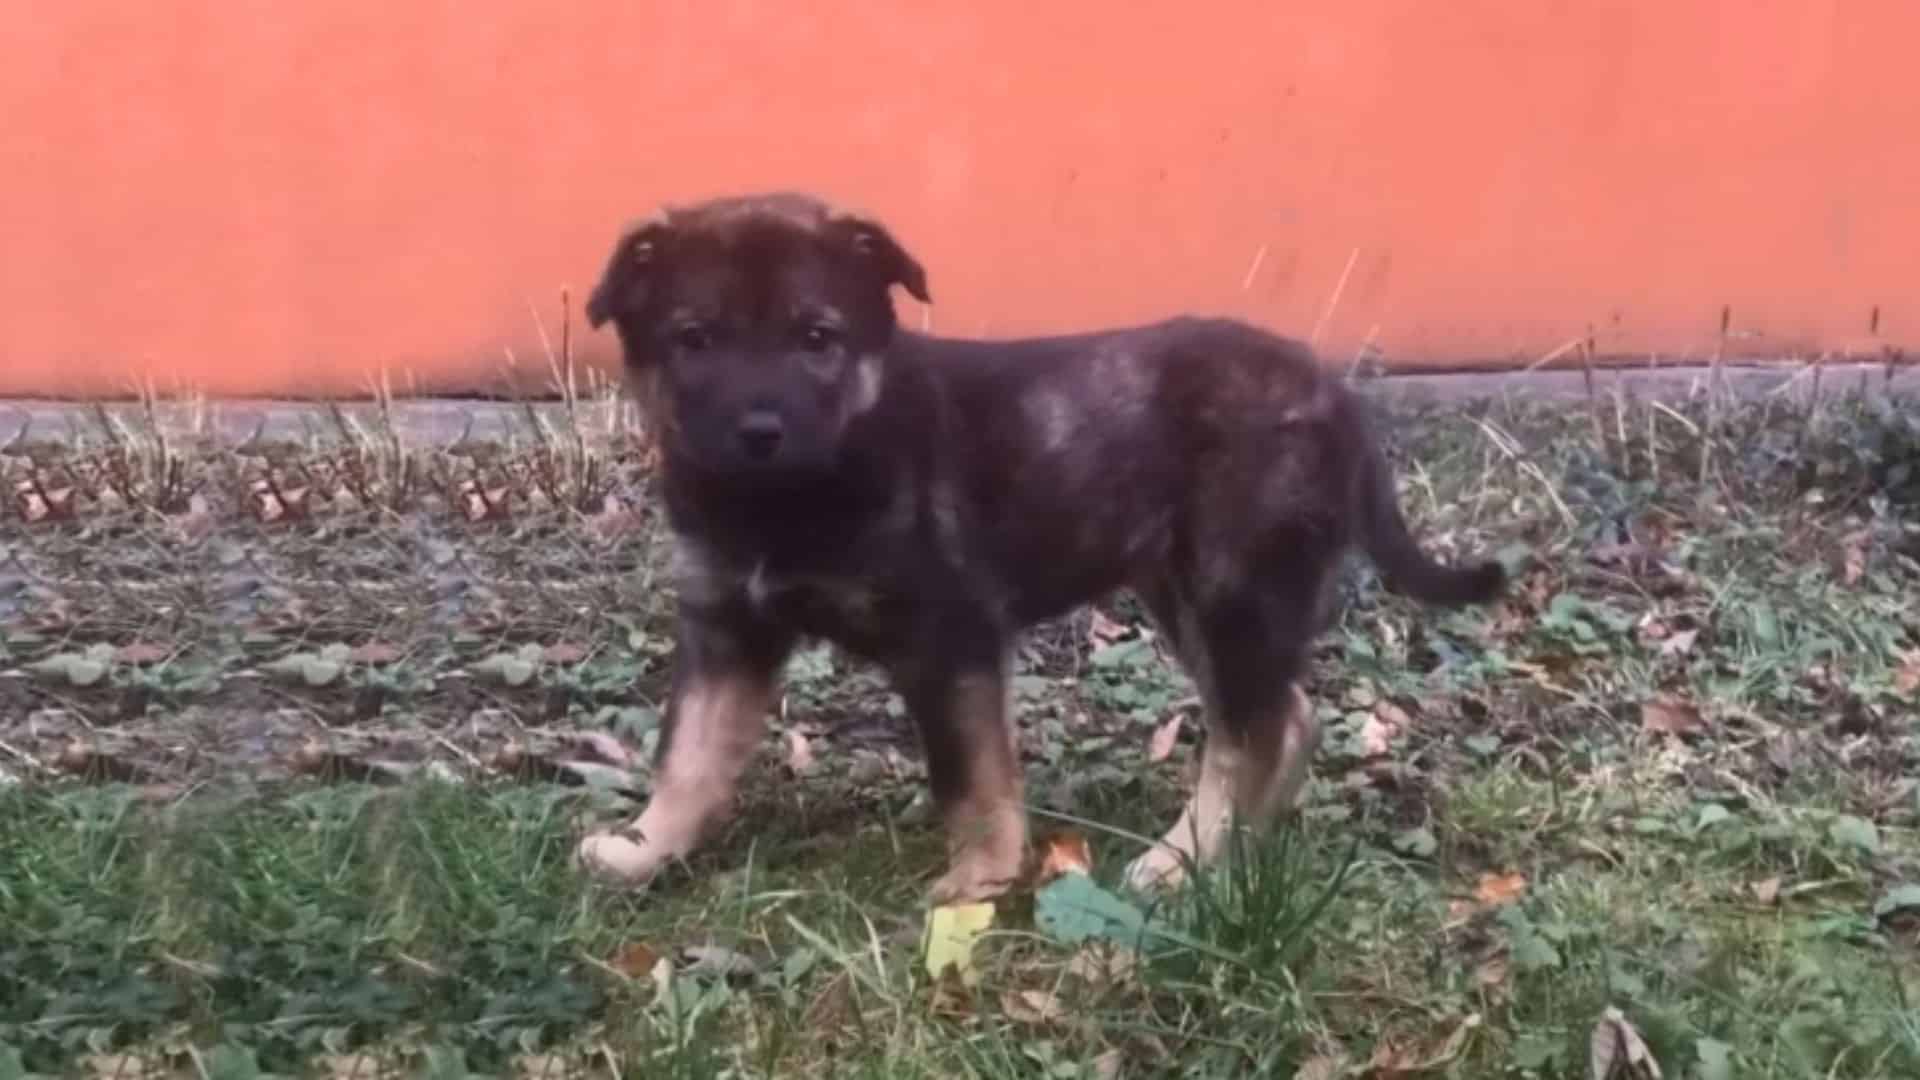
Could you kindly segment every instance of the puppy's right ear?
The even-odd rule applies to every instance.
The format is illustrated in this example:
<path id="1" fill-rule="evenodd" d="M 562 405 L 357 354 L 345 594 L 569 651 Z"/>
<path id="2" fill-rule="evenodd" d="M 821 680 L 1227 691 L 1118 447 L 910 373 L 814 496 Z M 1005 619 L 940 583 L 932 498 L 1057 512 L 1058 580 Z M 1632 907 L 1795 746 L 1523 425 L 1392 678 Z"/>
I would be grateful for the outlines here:
<path id="1" fill-rule="evenodd" d="M 669 236 L 669 225 L 663 215 L 648 220 L 627 230 L 616 245 L 599 282 L 587 298 L 584 311 L 590 328 L 598 330 L 618 312 L 644 303 L 647 290 L 660 264 L 663 249 Z"/>

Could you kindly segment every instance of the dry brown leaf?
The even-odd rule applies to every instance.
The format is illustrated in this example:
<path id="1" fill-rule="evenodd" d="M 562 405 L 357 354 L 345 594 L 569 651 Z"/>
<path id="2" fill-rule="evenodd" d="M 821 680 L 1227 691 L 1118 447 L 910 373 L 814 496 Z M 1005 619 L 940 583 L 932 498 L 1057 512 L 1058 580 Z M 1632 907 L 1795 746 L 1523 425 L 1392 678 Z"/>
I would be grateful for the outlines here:
<path id="1" fill-rule="evenodd" d="M 1782 882 L 1780 878 L 1776 876 L 1752 883 L 1750 888 L 1755 898 L 1760 904 L 1770 906 L 1776 903 L 1779 897 Z"/>
<path id="2" fill-rule="evenodd" d="M 1590 1080 L 1661 1080 L 1661 1069 L 1641 1036 L 1618 1008 L 1609 1006 L 1591 1032 L 1589 1048 Z"/>
<path id="3" fill-rule="evenodd" d="M 1691 653 L 1699 634 L 1698 628 L 1674 632 L 1661 643 L 1659 650 L 1661 657 L 1682 658 Z"/>
<path id="4" fill-rule="evenodd" d="M 1481 963 L 1475 970 L 1475 979 L 1482 987 L 1493 990 L 1503 987 L 1507 982 L 1510 970 L 1510 960 L 1506 952 L 1500 952 Z"/>
<path id="5" fill-rule="evenodd" d="M 1069 961 L 1066 971 L 1068 975 L 1095 987 L 1108 987 L 1132 982 L 1137 972 L 1138 955 L 1135 951 L 1112 943 L 1094 941 L 1082 946 Z"/>
<path id="6" fill-rule="evenodd" d="M 1365 755 L 1369 757 L 1381 757 L 1389 754 L 1394 737 L 1398 734 L 1398 729 L 1375 712 L 1369 715 L 1360 730 L 1360 737 Z"/>
<path id="7" fill-rule="evenodd" d="M 1644 731 L 1681 736 L 1696 734 L 1704 730 L 1705 724 L 1697 706 L 1671 695 L 1661 695 L 1642 703 L 1641 716 Z"/>
<path id="8" fill-rule="evenodd" d="M 1089 644 L 1094 647 L 1110 644 L 1125 638 L 1131 634 L 1131 628 L 1110 618 L 1096 608 L 1091 613 L 1088 634 Z"/>
<path id="9" fill-rule="evenodd" d="M 1176 744 L 1183 725 L 1183 715 L 1176 712 L 1170 719 L 1156 729 L 1150 741 L 1148 754 L 1150 763 L 1160 763 L 1170 757 Z"/>
<path id="10" fill-rule="evenodd" d="M 976 1010 L 974 995 L 957 968 L 947 967 L 936 977 L 930 994 L 929 1011 L 934 1015 L 957 1019 L 971 1018 Z"/>
<path id="11" fill-rule="evenodd" d="M 542 655 L 545 662 L 552 665 L 568 665 L 578 663 L 588 655 L 588 649 L 575 643 L 556 643 L 544 647 Z"/>
<path id="12" fill-rule="evenodd" d="M 318 1073 L 334 1080 L 376 1080 L 383 1075 L 383 1064 L 375 1055 L 360 1053 L 321 1055 L 314 1060 Z"/>
<path id="13" fill-rule="evenodd" d="M 1843 538 L 1842 577 L 1844 583 L 1851 586 L 1857 584 L 1864 574 L 1867 561 L 1867 546 L 1871 533 L 1866 530 L 1861 530 Z"/>
<path id="14" fill-rule="evenodd" d="M 523 1054 L 513 1057 L 514 1075 L 525 1080 L 563 1080 L 571 1074 L 571 1065 L 566 1057 L 555 1054 Z"/>
<path id="15" fill-rule="evenodd" d="M 400 648 L 383 642 L 370 642 L 353 648 L 348 655 L 348 660 L 353 663 L 374 666 L 395 663 L 405 654 Z"/>
<path id="16" fill-rule="evenodd" d="M 1527 884 L 1524 875 L 1516 872 L 1508 874 L 1482 874 L 1475 890 L 1475 898 L 1484 907 L 1502 906 L 1516 901 L 1526 892 Z"/>
<path id="17" fill-rule="evenodd" d="M 640 756 L 610 733 L 602 731 L 585 731 L 576 733 L 575 739 L 578 744 L 601 761 L 616 767 L 630 769 L 639 764 Z"/>
<path id="18" fill-rule="evenodd" d="M 1121 1075 L 1124 1062 L 1123 1053 L 1115 1047 L 1099 1055 L 1091 1062 L 1094 1080 L 1116 1080 Z"/>
<path id="19" fill-rule="evenodd" d="M 787 767 L 797 776 L 805 775 L 812 770 L 815 764 L 815 759 L 809 740 L 797 730 L 788 729 L 785 733 Z"/>
<path id="20" fill-rule="evenodd" d="M 1383 1040 L 1368 1063 L 1365 1075 L 1371 1080 L 1401 1080 L 1436 1071 L 1459 1057 L 1469 1036 L 1483 1022 L 1476 1012 L 1464 1018 L 1442 1041 L 1415 1045 L 1396 1045 L 1389 1040 Z"/>
<path id="21" fill-rule="evenodd" d="M 1046 835 L 1036 846 L 1038 861 L 1036 875 L 1037 884 L 1043 885 L 1067 873 L 1092 874 L 1093 862 L 1089 843 L 1084 835 L 1071 829 L 1061 829 Z"/>
<path id="22" fill-rule="evenodd" d="M 141 665 L 155 663 L 165 660 L 171 655 L 171 650 L 153 643 L 137 642 L 120 647 L 115 653 L 115 658 L 120 664 Z"/>
<path id="23" fill-rule="evenodd" d="M 1001 999 L 1002 1012 L 1013 1022 L 1036 1026 L 1042 1026 L 1057 1023 L 1065 1014 L 1065 1010 L 1057 995 L 1050 991 L 1029 989 L 1006 992 Z"/>
<path id="24" fill-rule="evenodd" d="M 662 957 L 656 950 L 644 942 L 633 942 L 621 947 L 609 961 L 609 966 L 629 978 L 637 979 L 651 976 Z"/>
<path id="25" fill-rule="evenodd" d="M 1293 1080 L 1335 1080 L 1346 1071 L 1346 1061 L 1343 1056 L 1321 1054 L 1308 1058 L 1293 1075 Z"/>
<path id="26" fill-rule="evenodd" d="M 1894 673 L 1893 684 L 1896 691 L 1904 695 L 1910 695 L 1920 690 L 1920 650 L 1913 650 L 1903 656 L 1901 665 Z"/>

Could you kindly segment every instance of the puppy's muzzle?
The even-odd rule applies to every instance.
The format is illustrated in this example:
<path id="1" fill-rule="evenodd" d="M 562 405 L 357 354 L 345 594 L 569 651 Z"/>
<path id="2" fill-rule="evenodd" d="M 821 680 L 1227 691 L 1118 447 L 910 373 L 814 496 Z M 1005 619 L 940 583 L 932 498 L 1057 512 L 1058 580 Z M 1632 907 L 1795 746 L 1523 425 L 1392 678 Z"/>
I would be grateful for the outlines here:
<path id="1" fill-rule="evenodd" d="M 763 463 L 773 459 L 785 437 L 784 422 L 777 413 L 763 409 L 756 409 L 745 414 L 738 423 L 735 433 L 742 453 L 750 461 Z"/>

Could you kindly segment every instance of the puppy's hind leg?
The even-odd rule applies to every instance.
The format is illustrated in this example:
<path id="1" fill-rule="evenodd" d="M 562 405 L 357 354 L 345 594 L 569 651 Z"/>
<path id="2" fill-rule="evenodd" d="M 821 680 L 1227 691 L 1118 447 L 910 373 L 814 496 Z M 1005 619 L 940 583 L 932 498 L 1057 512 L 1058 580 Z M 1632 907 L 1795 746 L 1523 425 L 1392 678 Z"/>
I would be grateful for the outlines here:
<path id="1" fill-rule="evenodd" d="M 1201 686 L 1207 710 L 1207 732 L 1199 780 L 1181 816 L 1167 836 L 1128 866 L 1128 886 L 1140 889 L 1173 887 L 1182 882 L 1189 862 L 1204 866 L 1216 858 L 1234 819 L 1257 829 L 1296 802 L 1322 734 L 1310 703 L 1294 681 L 1304 663 L 1310 617 L 1287 597 L 1239 598 L 1181 619 L 1181 658 Z"/>

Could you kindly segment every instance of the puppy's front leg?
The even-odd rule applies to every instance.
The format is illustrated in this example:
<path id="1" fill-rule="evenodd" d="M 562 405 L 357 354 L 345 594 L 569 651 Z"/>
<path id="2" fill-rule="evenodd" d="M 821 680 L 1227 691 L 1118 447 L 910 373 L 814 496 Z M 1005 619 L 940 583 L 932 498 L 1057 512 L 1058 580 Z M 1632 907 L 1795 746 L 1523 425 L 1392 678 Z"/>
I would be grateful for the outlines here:
<path id="1" fill-rule="evenodd" d="M 1022 779 L 1008 698 L 1009 659 L 1004 649 L 995 649 L 993 661 L 966 663 L 939 662 L 934 669 L 920 672 L 903 687 L 922 736 L 933 794 L 943 818 L 949 853 L 948 869 L 930 888 L 929 897 L 936 905 L 989 899 L 1006 891 L 1020 875 L 1026 852 L 1027 830 Z"/>
<path id="2" fill-rule="evenodd" d="M 730 807 L 737 781 L 759 743 L 790 641 L 756 626 L 704 616 L 683 616 L 676 656 L 674 683 L 656 758 L 654 790 L 644 811 L 624 829 L 587 835 L 576 850 L 581 863 L 591 871 L 621 884 L 640 885 L 650 881 L 668 862 L 687 856 Z"/>

